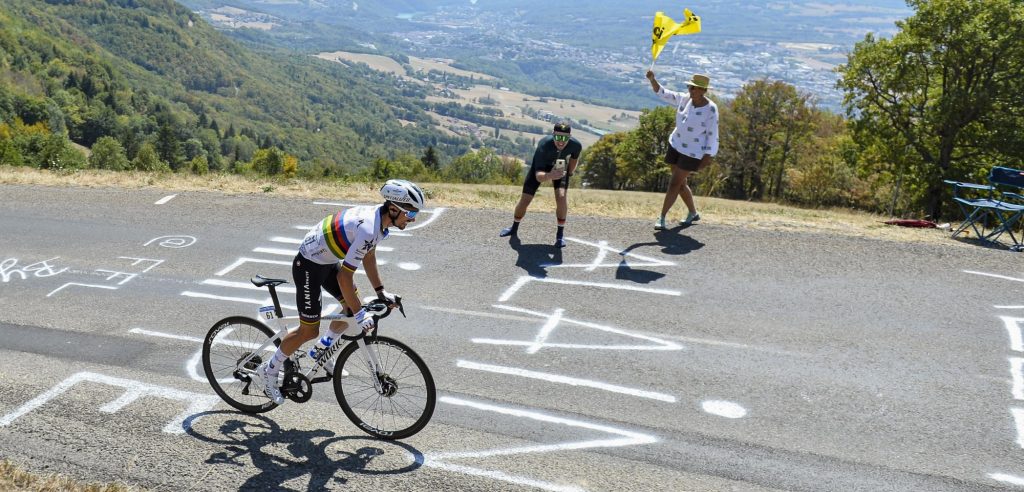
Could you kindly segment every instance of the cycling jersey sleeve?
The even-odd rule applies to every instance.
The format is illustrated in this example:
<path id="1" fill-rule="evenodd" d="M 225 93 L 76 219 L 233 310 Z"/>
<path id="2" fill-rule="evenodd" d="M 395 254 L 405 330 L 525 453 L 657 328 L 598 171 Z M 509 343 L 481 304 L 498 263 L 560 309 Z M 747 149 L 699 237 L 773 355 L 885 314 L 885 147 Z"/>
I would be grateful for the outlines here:
<path id="1" fill-rule="evenodd" d="M 365 222 L 356 229 L 356 233 L 347 254 L 342 263 L 342 267 L 354 273 L 359 269 L 366 254 L 376 246 L 376 235 L 367 229 L 374 226 L 373 222 Z"/>

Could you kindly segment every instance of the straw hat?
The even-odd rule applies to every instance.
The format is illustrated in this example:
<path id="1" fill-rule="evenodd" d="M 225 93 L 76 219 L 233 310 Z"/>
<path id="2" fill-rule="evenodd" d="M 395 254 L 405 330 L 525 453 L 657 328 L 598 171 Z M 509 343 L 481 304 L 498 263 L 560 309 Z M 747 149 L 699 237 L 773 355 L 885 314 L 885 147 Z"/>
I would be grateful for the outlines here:
<path id="1" fill-rule="evenodd" d="M 694 74 L 690 81 L 686 82 L 686 85 L 701 88 L 706 90 L 711 88 L 710 83 L 710 79 L 707 75 L 699 74 Z"/>

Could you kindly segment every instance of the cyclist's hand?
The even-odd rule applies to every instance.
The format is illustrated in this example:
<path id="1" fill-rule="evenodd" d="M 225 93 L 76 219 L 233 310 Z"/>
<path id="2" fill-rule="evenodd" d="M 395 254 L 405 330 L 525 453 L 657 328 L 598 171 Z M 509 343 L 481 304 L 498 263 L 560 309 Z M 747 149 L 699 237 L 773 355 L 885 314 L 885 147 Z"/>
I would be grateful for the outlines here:
<path id="1" fill-rule="evenodd" d="M 370 333 L 375 327 L 375 323 L 372 314 L 367 313 L 365 309 L 361 309 L 356 313 L 355 318 L 356 322 L 363 331 L 365 333 Z"/>
<path id="2" fill-rule="evenodd" d="M 396 295 L 387 291 L 383 289 L 377 292 L 377 296 L 379 300 L 385 302 L 390 307 L 394 307 L 396 303 Z"/>

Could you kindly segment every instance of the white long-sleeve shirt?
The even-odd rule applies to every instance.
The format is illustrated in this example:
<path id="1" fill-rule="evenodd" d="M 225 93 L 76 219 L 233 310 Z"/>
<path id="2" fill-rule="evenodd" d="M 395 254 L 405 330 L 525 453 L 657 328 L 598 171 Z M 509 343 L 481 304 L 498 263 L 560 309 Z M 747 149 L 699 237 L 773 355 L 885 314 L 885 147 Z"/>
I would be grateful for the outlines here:
<path id="1" fill-rule="evenodd" d="M 657 94 L 662 99 L 676 106 L 676 127 L 670 135 L 669 144 L 680 153 L 700 160 L 705 153 L 715 157 L 719 148 L 718 125 L 719 115 L 717 105 L 709 99 L 706 105 L 699 107 L 694 107 L 688 93 L 684 93 L 668 90 L 662 86 Z"/>

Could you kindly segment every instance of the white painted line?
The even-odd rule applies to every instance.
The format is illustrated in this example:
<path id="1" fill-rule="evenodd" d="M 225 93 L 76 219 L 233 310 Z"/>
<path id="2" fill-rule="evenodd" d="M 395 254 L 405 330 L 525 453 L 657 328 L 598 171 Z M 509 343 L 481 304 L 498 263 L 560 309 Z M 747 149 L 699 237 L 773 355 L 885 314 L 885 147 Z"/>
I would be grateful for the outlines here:
<path id="1" fill-rule="evenodd" d="M 734 419 L 742 418 L 747 414 L 747 410 L 737 403 L 726 401 L 716 400 L 702 401 L 702 409 L 707 413 L 727 418 Z"/>
<path id="2" fill-rule="evenodd" d="M 141 273 L 145 273 L 159 265 L 165 261 L 165 260 L 150 259 L 146 258 L 128 257 L 120 256 L 117 258 L 122 259 L 136 260 L 130 265 L 134 266 L 138 264 L 144 262 L 153 262 L 153 264 L 143 270 Z"/>
<path id="3" fill-rule="evenodd" d="M 138 328 L 131 328 L 128 333 L 159 337 L 199 343 L 203 343 L 204 339 L 189 336 L 165 333 Z"/>
<path id="4" fill-rule="evenodd" d="M 1012 408 L 1011 413 L 1014 419 L 1015 425 L 1017 432 L 1017 442 L 1020 447 L 1024 450 L 1024 408 Z"/>
<path id="5" fill-rule="evenodd" d="M 991 473 L 988 475 L 991 479 L 1019 486 L 1024 486 L 1024 477 L 1020 477 L 1018 476 L 1001 473 Z"/>
<path id="6" fill-rule="evenodd" d="M 578 281 L 567 280 L 548 278 L 539 278 L 526 275 L 519 278 L 513 286 L 506 290 L 498 300 L 500 302 L 506 302 L 525 284 L 532 281 L 565 285 L 571 285 L 585 287 L 592 287 L 640 292 L 664 295 L 676 296 L 680 296 L 683 292 L 674 290 L 639 287 L 627 284 L 618 284 Z"/>
<path id="7" fill-rule="evenodd" d="M 242 257 L 227 267 L 216 273 L 217 276 L 222 276 L 240 266 L 246 263 L 256 263 L 288 266 L 292 265 L 290 261 L 272 260 L 261 259 Z M 280 286 L 277 290 L 281 290 Z"/>
<path id="8" fill-rule="evenodd" d="M 369 204 L 356 204 L 346 203 L 332 202 L 314 201 L 313 204 L 318 205 L 323 205 L 339 207 L 348 208 L 360 206 Z"/>
<path id="9" fill-rule="evenodd" d="M 1011 366 L 1010 370 L 1012 379 L 1012 394 L 1015 400 L 1024 401 L 1024 358 L 1010 357 L 1008 359 Z"/>
<path id="10" fill-rule="evenodd" d="M 1003 321 L 1008 333 L 1010 341 L 1010 349 L 1016 352 L 1024 352 L 1024 336 L 1022 336 L 1021 323 L 1024 322 L 1024 318 L 1020 318 L 1004 316 L 999 316 Z"/>
<path id="11" fill-rule="evenodd" d="M 72 282 L 71 283 L 67 283 L 50 292 L 46 297 L 50 297 L 66 287 L 71 286 L 77 286 L 91 288 L 97 288 L 111 290 L 117 290 L 119 287 L 92 284 L 88 284 Z"/>
<path id="12" fill-rule="evenodd" d="M 156 205 L 162 205 L 168 202 L 177 196 L 177 194 L 174 194 L 163 197 L 154 203 Z"/>
<path id="13" fill-rule="evenodd" d="M 541 445 L 479 451 L 436 453 L 429 453 L 424 455 L 423 465 L 470 475 L 483 477 L 555 492 L 576 492 L 584 490 L 580 487 L 542 481 L 527 477 L 512 475 L 503 472 L 483 469 L 449 463 L 448 460 L 464 458 L 469 459 L 520 454 L 553 452 L 591 448 L 612 447 L 649 444 L 657 441 L 655 437 L 601 425 L 546 415 L 541 413 L 502 407 L 450 397 L 440 397 L 439 402 L 493 412 L 515 417 L 532 419 L 543 422 L 609 433 L 621 437 L 609 439 Z"/>
<path id="14" fill-rule="evenodd" d="M 303 238 L 292 238 L 276 236 L 269 239 L 270 241 L 288 244 L 293 244 L 297 245 L 302 243 Z"/>
<path id="15" fill-rule="evenodd" d="M 251 250 L 256 253 L 275 254 L 273 255 L 289 256 L 293 257 L 297 254 L 297 250 L 288 249 L 272 248 L 262 247 L 258 247 Z"/>
<path id="16" fill-rule="evenodd" d="M 966 270 L 962 270 L 965 273 L 978 275 L 1007 280 L 1022 282 L 1024 282 L 1024 279 L 994 274 L 982 272 Z"/>
<path id="17" fill-rule="evenodd" d="M 1024 309 L 1024 305 L 994 305 L 993 307 L 997 309 Z"/>
<path id="18" fill-rule="evenodd" d="M 533 354 L 539 351 L 544 346 L 545 342 L 550 334 L 557 326 L 562 317 L 564 310 L 560 308 L 555 310 L 554 314 L 549 317 L 548 320 L 538 333 L 533 344 L 527 349 L 527 354 Z"/>
<path id="19" fill-rule="evenodd" d="M 681 350 L 682 346 L 672 342 L 667 341 L 654 337 L 594 323 L 576 320 L 559 315 L 559 321 L 570 324 L 576 325 L 601 331 L 640 339 L 652 342 L 660 346 L 647 348 L 647 350 Z M 493 307 L 500 309 L 532 315 L 537 317 L 550 319 L 550 315 L 527 309 L 513 306 L 501 305 L 493 305 Z M 555 344 L 549 344 L 548 345 L 555 346 Z"/>
<path id="20" fill-rule="evenodd" d="M 128 404 L 144 396 L 152 396 L 189 402 L 186 410 L 175 417 L 162 429 L 164 433 L 181 434 L 185 432 L 186 420 L 196 414 L 210 410 L 220 399 L 214 396 L 200 394 L 144 383 L 139 381 L 112 377 L 88 372 L 79 372 L 70 377 L 0 418 L 0 428 L 9 425 L 18 418 L 40 407 L 68 390 L 79 382 L 91 382 L 124 388 L 125 392 L 118 398 L 100 407 L 99 410 L 108 413 L 116 412 Z"/>
<path id="21" fill-rule="evenodd" d="M 272 304 L 272 300 L 268 298 L 262 300 L 256 299 L 236 297 L 223 296 L 205 293 L 189 291 L 183 291 L 180 295 L 188 297 L 220 300 L 232 302 L 237 302 L 261 306 L 270 305 Z"/>
<path id="22" fill-rule="evenodd" d="M 418 308 L 453 314 L 477 316 L 495 319 L 522 321 L 535 321 L 533 317 L 509 315 L 505 314 L 449 308 L 434 306 L 420 306 Z"/>
<path id="23" fill-rule="evenodd" d="M 224 287 L 235 288 L 247 290 L 254 290 L 263 292 L 267 292 L 266 287 L 258 287 L 249 282 L 230 281 L 218 279 L 204 279 L 201 283 L 205 285 L 210 285 Z M 295 287 L 284 285 L 279 285 L 275 288 L 278 293 L 295 294 L 296 290 Z"/>
<path id="24" fill-rule="evenodd" d="M 657 400 L 672 403 L 676 402 L 676 397 L 661 393 L 624 387 L 595 381 L 527 370 L 525 369 L 477 363 L 468 361 L 459 360 L 456 367 L 510 375 L 574 386 L 587 387 L 610 392 Z"/>

